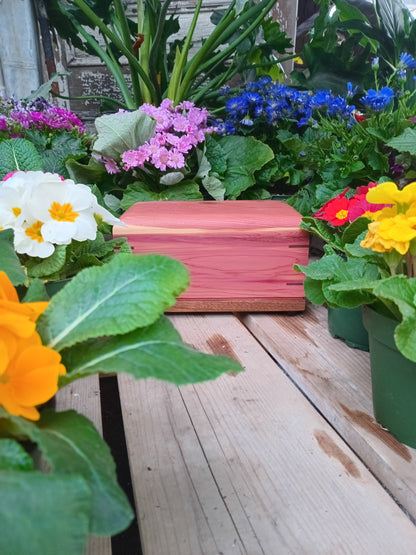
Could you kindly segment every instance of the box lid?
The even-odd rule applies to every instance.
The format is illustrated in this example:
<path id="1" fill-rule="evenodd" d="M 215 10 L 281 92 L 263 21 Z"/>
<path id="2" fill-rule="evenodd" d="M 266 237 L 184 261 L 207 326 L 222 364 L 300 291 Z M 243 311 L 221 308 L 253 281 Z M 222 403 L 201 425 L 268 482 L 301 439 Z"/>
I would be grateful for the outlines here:
<path id="1" fill-rule="evenodd" d="M 120 217 L 125 226 L 114 226 L 113 231 L 114 236 L 121 236 L 126 234 L 126 225 L 129 234 L 152 233 L 159 233 L 164 229 L 175 230 L 185 234 L 189 233 L 196 234 L 222 231 L 245 232 L 291 230 L 298 229 L 302 216 L 292 207 L 282 201 L 268 200 L 228 200 L 224 201 L 154 201 L 137 203 L 130 208 Z"/>

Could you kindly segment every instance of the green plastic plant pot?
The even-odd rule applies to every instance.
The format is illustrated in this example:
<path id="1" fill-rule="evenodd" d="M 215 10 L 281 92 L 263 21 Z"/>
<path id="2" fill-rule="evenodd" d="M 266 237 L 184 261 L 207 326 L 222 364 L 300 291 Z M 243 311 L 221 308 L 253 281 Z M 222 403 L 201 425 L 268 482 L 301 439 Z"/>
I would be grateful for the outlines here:
<path id="1" fill-rule="evenodd" d="M 332 337 L 343 339 L 348 346 L 365 351 L 369 350 L 368 334 L 363 324 L 362 313 L 362 308 L 360 307 L 352 309 L 342 308 L 332 308 L 328 307 L 328 328 Z"/>
<path id="2" fill-rule="evenodd" d="M 394 330 L 397 325 L 398 321 L 385 317 L 368 307 L 364 307 L 363 314 L 364 324 L 369 334 L 373 404 L 375 419 L 397 439 L 401 442 L 416 449 L 416 363 L 403 356 L 396 346 L 394 339 Z"/>

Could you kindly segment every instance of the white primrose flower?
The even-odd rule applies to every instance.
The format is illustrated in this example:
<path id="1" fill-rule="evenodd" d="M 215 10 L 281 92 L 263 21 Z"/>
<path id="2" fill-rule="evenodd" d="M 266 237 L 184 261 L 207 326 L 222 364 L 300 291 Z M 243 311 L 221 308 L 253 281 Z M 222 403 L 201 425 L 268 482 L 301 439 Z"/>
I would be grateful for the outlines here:
<path id="1" fill-rule="evenodd" d="M 111 225 L 120 223 L 118 219 L 98 204 L 97 199 L 88 186 L 76 183 L 70 179 L 65 180 L 57 174 L 30 171 L 26 172 L 18 171 L 3 181 L 0 187 L 0 228 L 13 227 L 15 234 L 14 241 L 16 252 L 44 258 L 53 253 L 55 245 L 65 245 L 70 244 L 72 240 L 82 241 L 95 239 L 97 232 L 97 222 L 95 218 L 95 214 Z"/>
<path id="2" fill-rule="evenodd" d="M 23 220 L 22 210 L 24 204 L 24 200 L 21 194 L 15 189 L 8 187 L 0 187 L 0 229 L 14 228 L 20 224 Z"/>
<path id="3" fill-rule="evenodd" d="M 54 251 L 55 247 L 52 243 L 45 240 L 42 234 L 42 222 L 33 220 L 29 222 L 24 222 L 24 224 L 14 229 L 14 248 L 18 254 L 26 254 L 33 257 L 46 258 L 50 256 Z"/>
<path id="4" fill-rule="evenodd" d="M 30 189 L 24 178 L 24 172 L 16 172 L 9 177 L 6 177 L 5 181 L 0 182 L 0 228 L 6 229 L 18 227 L 24 220 L 24 216 L 26 199 Z"/>

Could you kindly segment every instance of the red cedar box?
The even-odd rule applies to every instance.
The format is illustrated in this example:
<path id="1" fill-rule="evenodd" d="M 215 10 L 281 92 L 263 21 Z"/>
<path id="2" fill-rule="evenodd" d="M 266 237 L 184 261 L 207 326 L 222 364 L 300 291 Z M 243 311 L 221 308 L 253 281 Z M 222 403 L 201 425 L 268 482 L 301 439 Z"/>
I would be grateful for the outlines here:
<path id="1" fill-rule="evenodd" d="M 158 201 L 137 203 L 125 212 L 121 218 L 127 227 L 116 226 L 112 229 L 114 237 L 127 237 L 134 253 L 141 254 L 157 253 L 169 256 L 182 262 L 190 269 L 191 285 L 179 298 L 177 304 L 170 310 L 176 312 L 239 311 L 299 311 L 305 308 L 303 274 L 294 271 L 293 264 L 308 264 L 309 234 L 299 228 L 301 215 L 285 202 L 270 200 L 238 201 Z"/>

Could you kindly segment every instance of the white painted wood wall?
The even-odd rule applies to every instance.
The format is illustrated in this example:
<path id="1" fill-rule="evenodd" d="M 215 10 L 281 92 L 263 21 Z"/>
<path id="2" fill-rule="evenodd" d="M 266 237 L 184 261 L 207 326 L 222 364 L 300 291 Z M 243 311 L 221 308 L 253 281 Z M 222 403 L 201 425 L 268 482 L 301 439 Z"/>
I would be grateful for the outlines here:
<path id="1" fill-rule="evenodd" d="M 14 95 L 18 98 L 25 97 L 38 88 L 43 79 L 41 63 L 40 45 L 38 32 L 34 14 L 32 0 L 0 0 L 0 96 L 9 96 Z"/>

